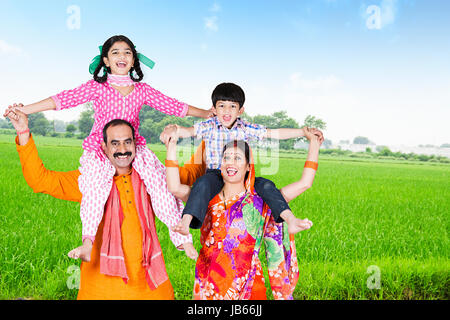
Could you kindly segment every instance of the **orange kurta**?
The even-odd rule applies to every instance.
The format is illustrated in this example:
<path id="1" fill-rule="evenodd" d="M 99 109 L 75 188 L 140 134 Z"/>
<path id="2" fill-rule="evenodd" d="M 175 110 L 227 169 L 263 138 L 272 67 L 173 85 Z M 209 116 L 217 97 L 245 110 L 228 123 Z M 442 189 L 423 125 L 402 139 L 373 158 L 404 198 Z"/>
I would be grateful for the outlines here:
<path id="1" fill-rule="evenodd" d="M 133 189 L 131 183 L 131 175 L 114 176 L 114 182 L 118 187 L 124 218 L 121 229 L 122 244 L 129 281 L 126 285 L 122 278 L 103 275 L 100 271 L 100 251 L 102 239 L 103 219 L 99 226 L 91 255 L 91 261 L 88 263 L 82 262 L 81 269 L 80 289 L 78 293 L 78 299 L 153 299 L 174 299 L 173 288 L 169 280 L 165 282 L 154 290 L 149 289 L 145 276 L 145 271 L 142 265 L 142 235 L 140 223 L 135 204 Z M 66 172 L 57 172 L 46 169 L 38 155 L 32 136 L 26 146 L 19 146 L 16 139 L 16 145 L 19 155 L 25 179 L 34 192 L 48 194 L 60 199 L 80 202 L 82 195 L 78 187 L 78 178 L 80 174 L 78 170 Z M 205 164 L 195 164 L 194 155 L 185 168 L 180 168 L 180 176 L 182 183 L 191 184 L 204 172 Z M 196 151 L 197 158 L 203 146 Z"/>

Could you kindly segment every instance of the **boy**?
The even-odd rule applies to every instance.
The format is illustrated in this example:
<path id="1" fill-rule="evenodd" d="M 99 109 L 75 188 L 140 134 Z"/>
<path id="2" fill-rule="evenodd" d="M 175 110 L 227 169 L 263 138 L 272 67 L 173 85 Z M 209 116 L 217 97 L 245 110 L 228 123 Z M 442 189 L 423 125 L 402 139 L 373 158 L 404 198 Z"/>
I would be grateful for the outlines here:
<path id="1" fill-rule="evenodd" d="M 287 139 L 305 136 L 303 129 L 291 129 L 287 128 L 275 129 L 269 129 L 264 126 L 250 123 L 238 117 L 244 113 L 245 93 L 238 85 L 231 83 L 222 83 L 215 88 L 212 94 L 213 109 L 216 116 L 205 121 L 197 123 L 192 127 L 175 126 L 179 137 L 183 138 L 195 136 L 205 141 L 207 172 L 194 183 L 188 200 L 184 209 L 182 219 L 173 230 L 185 235 L 189 234 L 189 227 L 196 229 L 201 227 L 210 201 L 223 187 L 223 182 L 220 171 L 221 159 L 223 147 L 231 140 L 257 141 L 266 138 Z M 293 234 L 301 231 L 301 220 L 294 216 L 283 196 L 272 181 L 261 177 L 257 177 L 254 184 L 255 190 L 267 204 L 271 210 L 276 222 L 286 221 L 288 228 L 288 232 Z M 311 130 L 323 141 L 323 133 L 316 129 Z M 163 133 L 162 137 L 168 138 L 167 133 Z"/>

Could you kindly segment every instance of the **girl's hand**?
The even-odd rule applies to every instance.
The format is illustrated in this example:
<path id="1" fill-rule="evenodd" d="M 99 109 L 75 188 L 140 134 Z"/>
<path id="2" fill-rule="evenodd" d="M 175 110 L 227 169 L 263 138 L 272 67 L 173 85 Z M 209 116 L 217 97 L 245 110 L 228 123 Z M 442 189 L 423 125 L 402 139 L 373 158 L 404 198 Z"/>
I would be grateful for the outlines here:
<path id="1" fill-rule="evenodd" d="M 216 109 L 213 107 L 212 107 L 208 110 L 209 112 L 207 118 L 208 119 L 213 117 L 216 116 Z"/>
<path id="2" fill-rule="evenodd" d="M 4 116 L 9 118 L 16 131 L 20 132 L 28 129 L 28 116 L 19 109 L 19 108 L 15 107 L 13 107 L 17 105 L 14 104 L 14 106 L 9 106 L 5 111 Z M 21 106 L 21 104 L 18 105 Z"/>

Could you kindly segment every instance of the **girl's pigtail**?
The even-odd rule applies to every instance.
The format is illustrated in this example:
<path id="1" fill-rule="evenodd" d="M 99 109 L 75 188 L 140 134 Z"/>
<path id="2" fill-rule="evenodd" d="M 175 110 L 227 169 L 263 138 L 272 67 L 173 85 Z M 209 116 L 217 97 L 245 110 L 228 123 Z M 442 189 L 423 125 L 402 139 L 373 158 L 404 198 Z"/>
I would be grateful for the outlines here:
<path id="1" fill-rule="evenodd" d="M 130 71 L 130 75 L 131 79 L 135 82 L 140 82 L 143 78 L 144 76 L 140 66 L 140 64 L 139 60 L 136 56 L 134 66 L 132 67 Z M 136 71 L 136 73 L 138 77 L 136 79 L 133 75 L 133 71 Z"/>

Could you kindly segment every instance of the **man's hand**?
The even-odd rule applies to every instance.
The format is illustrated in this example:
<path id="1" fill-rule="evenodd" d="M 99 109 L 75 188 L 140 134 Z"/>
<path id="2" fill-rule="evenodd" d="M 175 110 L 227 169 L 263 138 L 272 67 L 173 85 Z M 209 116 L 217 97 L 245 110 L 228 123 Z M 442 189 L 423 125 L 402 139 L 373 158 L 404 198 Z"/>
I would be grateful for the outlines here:
<path id="1" fill-rule="evenodd" d="M 179 137 L 178 134 L 178 126 L 173 124 L 170 124 L 166 126 L 160 136 L 160 141 L 166 145 L 166 147 L 169 142 L 173 143 L 176 143 Z"/>
<path id="2" fill-rule="evenodd" d="M 4 117 L 7 117 L 11 122 L 17 132 L 21 132 L 26 130 L 29 128 L 28 125 L 28 116 L 19 109 L 24 106 L 21 104 L 15 104 L 11 106 L 10 106 L 5 110 Z"/>

